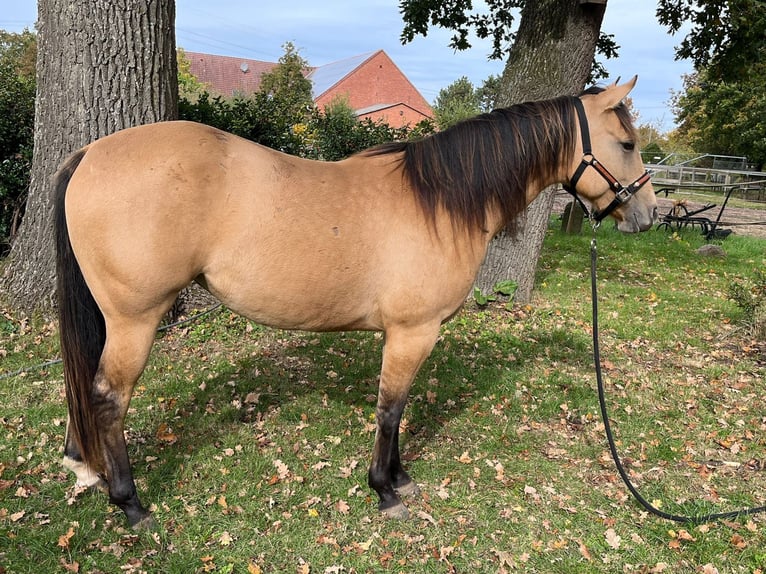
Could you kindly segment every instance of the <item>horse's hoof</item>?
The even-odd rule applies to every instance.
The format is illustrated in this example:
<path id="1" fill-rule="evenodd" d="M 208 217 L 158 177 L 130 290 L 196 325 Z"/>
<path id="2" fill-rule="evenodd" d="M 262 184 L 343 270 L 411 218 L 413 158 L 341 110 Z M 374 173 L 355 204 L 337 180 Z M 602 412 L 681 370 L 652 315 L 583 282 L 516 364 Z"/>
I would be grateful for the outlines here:
<path id="1" fill-rule="evenodd" d="M 380 509 L 380 512 L 387 518 L 398 520 L 407 520 L 409 517 L 409 511 L 403 503 L 399 502 L 399 503 L 389 507 Z"/>
<path id="2" fill-rule="evenodd" d="M 136 523 L 132 525 L 132 530 L 138 532 L 155 530 L 157 526 L 156 522 L 151 514 L 149 514 L 143 518 Z"/>
<path id="3" fill-rule="evenodd" d="M 414 481 L 411 481 L 398 487 L 395 487 L 395 491 L 402 497 L 407 497 L 418 496 L 420 493 L 420 489 Z"/>

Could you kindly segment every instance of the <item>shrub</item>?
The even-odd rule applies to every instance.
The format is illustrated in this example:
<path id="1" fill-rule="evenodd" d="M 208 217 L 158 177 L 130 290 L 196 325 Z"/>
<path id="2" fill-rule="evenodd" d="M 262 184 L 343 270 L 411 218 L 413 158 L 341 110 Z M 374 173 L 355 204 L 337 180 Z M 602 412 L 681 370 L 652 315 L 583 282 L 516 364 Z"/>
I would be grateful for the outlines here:
<path id="1" fill-rule="evenodd" d="M 0 257 L 4 256 L 10 248 L 10 243 L 18 228 L 23 214 L 30 178 L 34 130 L 34 115 L 35 85 L 34 81 L 20 74 L 12 63 L 0 60 Z"/>
<path id="2" fill-rule="evenodd" d="M 743 322 L 754 337 L 761 340 L 766 339 L 766 271 L 758 270 L 753 281 L 738 280 L 730 283 L 728 296 L 743 311 Z"/>

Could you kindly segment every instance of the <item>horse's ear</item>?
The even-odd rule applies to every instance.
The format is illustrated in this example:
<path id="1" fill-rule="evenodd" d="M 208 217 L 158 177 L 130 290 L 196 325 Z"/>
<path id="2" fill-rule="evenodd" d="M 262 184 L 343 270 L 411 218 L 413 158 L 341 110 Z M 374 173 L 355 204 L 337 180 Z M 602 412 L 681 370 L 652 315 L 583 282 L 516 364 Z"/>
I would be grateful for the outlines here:
<path id="1" fill-rule="evenodd" d="M 617 82 L 604 90 L 598 97 L 603 98 L 604 105 L 604 109 L 608 110 L 616 108 L 630 92 L 636 84 L 638 76 L 636 75 L 629 81 L 621 85 L 617 85 Z"/>

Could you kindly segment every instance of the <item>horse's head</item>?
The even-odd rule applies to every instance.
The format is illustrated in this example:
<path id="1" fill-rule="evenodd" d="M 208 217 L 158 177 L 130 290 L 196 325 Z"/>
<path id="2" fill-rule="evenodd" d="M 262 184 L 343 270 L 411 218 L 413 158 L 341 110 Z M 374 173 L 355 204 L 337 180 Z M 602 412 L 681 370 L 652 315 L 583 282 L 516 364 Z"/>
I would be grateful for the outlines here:
<path id="1" fill-rule="evenodd" d="M 638 146 L 637 136 L 631 122 L 629 113 L 622 101 L 635 85 L 637 76 L 623 85 L 614 84 L 605 89 L 591 89 L 575 102 L 579 122 L 580 144 L 570 171 L 568 190 L 577 193 L 587 199 L 593 207 L 595 220 L 599 221 L 609 215 L 617 220 L 618 229 L 625 232 L 645 231 L 651 227 L 657 217 L 657 203 L 653 189 L 643 165 Z"/>

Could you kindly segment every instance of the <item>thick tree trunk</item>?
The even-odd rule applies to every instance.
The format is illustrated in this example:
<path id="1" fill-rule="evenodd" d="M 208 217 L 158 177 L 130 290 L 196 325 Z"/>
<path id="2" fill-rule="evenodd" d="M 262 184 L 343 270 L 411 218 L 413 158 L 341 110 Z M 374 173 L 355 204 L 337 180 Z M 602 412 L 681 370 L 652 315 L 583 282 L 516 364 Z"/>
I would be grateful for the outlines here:
<path id="1" fill-rule="evenodd" d="M 177 71 L 174 28 L 175 14 L 174 0 L 38 0 L 38 44 L 36 122 L 32 171 L 26 215 L 4 272 L 0 295 L 14 308 L 29 312 L 51 309 L 55 287 L 55 273 L 52 216 L 51 177 L 64 158 L 74 151 L 98 138 L 130 126 L 177 118 Z"/>
<path id="2" fill-rule="evenodd" d="M 546 99 L 564 94 L 576 95 L 582 91 L 588 78 L 605 9 L 604 5 L 592 4 L 581 4 L 579 0 L 528 0 L 522 12 L 519 30 L 501 80 L 501 101 L 497 102 L 498 108 L 525 101 Z M 517 301 L 528 302 L 531 297 L 537 263 L 548 224 L 554 197 L 551 190 L 546 190 L 531 204 L 522 218 L 517 237 L 503 231 L 494 239 L 477 279 L 477 287 L 488 293 L 497 282 L 513 278 L 519 285 L 515 297 Z"/>

